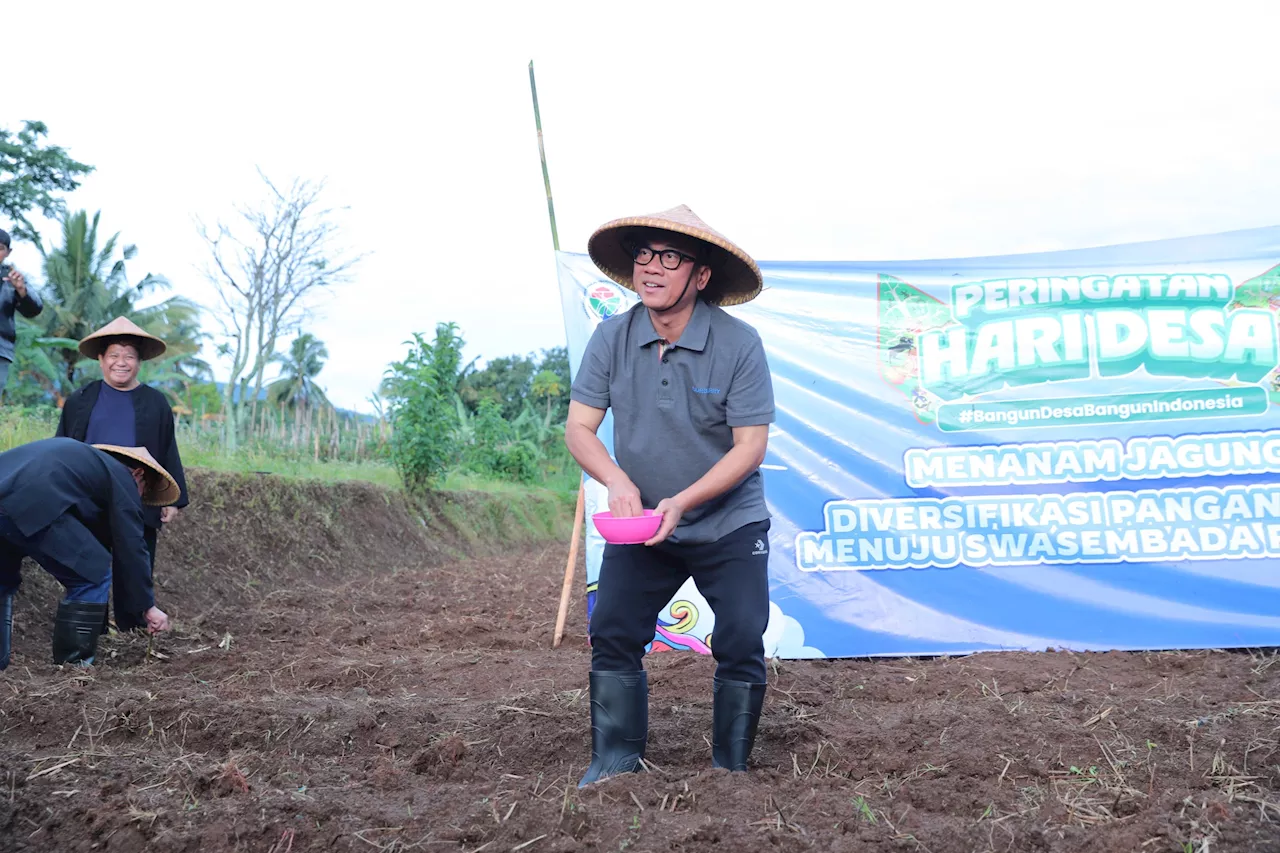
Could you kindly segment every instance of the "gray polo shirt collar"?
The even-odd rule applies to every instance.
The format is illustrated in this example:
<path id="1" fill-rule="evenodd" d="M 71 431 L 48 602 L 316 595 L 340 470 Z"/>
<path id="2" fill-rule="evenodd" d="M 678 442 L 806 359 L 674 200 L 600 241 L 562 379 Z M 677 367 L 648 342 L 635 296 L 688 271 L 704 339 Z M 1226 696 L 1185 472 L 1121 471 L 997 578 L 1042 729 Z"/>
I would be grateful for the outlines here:
<path id="1" fill-rule="evenodd" d="M 671 346 L 702 352 L 706 347 L 710 326 L 710 309 L 702 299 L 698 298 L 695 302 L 693 313 L 679 340 Z M 643 317 L 636 334 L 637 346 L 644 347 L 663 339 L 654 328 L 651 316 L 647 309 L 641 312 Z"/>

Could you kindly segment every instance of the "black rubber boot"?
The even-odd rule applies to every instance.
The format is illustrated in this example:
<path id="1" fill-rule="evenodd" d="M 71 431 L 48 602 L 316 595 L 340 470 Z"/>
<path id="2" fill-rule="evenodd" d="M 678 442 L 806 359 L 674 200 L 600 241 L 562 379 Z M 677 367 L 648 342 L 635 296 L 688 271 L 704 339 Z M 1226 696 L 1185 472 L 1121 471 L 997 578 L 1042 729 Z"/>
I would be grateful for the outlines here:
<path id="1" fill-rule="evenodd" d="M 89 665 L 94 662 L 99 635 L 107 605 L 78 601 L 60 603 L 56 615 L 53 636 L 53 663 L 58 664 L 67 663 Z"/>
<path id="2" fill-rule="evenodd" d="M 648 688 L 646 670 L 630 671 L 590 671 L 590 683 L 592 738 L 592 760 L 578 788 L 609 776 L 638 771 L 646 748 L 648 724 Z"/>
<path id="3" fill-rule="evenodd" d="M 713 766 L 734 771 L 745 771 L 753 747 L 767 684 L 717 679 L 713 680 Z"/>
<path id="4" fill-rule="evenodd" d="M 12 595 L 0 596 L 0 670 L 7 669 L 10 661 L 12 626 Z"/>

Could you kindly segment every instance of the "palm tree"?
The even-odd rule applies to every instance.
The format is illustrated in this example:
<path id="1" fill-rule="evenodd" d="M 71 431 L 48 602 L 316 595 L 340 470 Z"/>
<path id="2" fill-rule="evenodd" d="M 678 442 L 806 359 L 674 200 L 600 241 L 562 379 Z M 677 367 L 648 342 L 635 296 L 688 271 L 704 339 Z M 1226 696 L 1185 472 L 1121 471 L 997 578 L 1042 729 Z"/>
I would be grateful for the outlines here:
<path id="1" fill-rule="evenodd" d="M 139 380 L 162 391 L 174 402 L 188 398 L 192 385 L 214 382 L 211 366 L 199 356 L 201 344 L 209 335 L 200 328 L 198 307 L 179 299 L 171 301 L 163 313 L 154 314 L 146 310 L 134 314 L 142 314 L 147 320 L 144 329 L 166 341 L 167 351 L 160 359 L 142 363 Z"/>
<path id="2" fill-rule="evenodd" d="M 322 370 L 329 353 L 324 343 L 309 333 L 303 333 L 293 340 L 287 356 L 275 355 L 272 360 L 282 365 L 281 376 L 267 387 L 268 398 L 277 404 L 289 408 L 298 407 L 305 408 L 330 405 L 323 391 L 315 382 L 315 378 Z"/>
<path id="3" fill-rule="evenodd" d="M 172 286 L 165 277 L 148 274 L 135 284 L 129 283 L 124 263 L 137 255 L 136 245 L 119 246 L 118 232 L 99 245 L 99 211 L 91 219 L 84 210 L 62 216 L 62 245 L 48 251 L 39 243 L 44 263 L 46 308 L 35 320 L 43 337 L 79 340 L 118 316 L 127 316 L 140 326 L 165 340 L 171 350 L 193 360 L 187 366 L 194 369 L 204 364 L 193 356 L 200 349 L 199 307 L 179 295 L 139 309 L 139 303 L 154 292 Z M 85 369 L 92 366 L 73 349 L 59 351 L 61 365 L 58 394 L 66 395 L 79 385 Z"/>
<path id="4" fill-rule="evenodd" d="M 138 377 L 139 382 L 158 389 L 166 396 L 172 406 L 182 402 L 194 378 L 186 375 L 179 370 L 179 364 L 183 356 L 176 354 L 167 354 L 156 360 L 143 362 L 140 366 Z"/>
<path id="5" fill-rule="evenodd" d="M 563 389 L 560 377 L 554 372 L 547 370 L 542 370 L 534 377 L 531 388 L 531 395 L 535 397 L 546 397 L 546 411 L 544 423 L 544 428 L 549 427 L 551 422 L 553 401 L 563 394 Z"/>
<path id="6" fill-rule="evenodd" d="M 200 323 L 200 309 L 196 304 L 181 297 L 174 297 L 157 306 L 132 310 L 131 318 L 147 331 L 166 341 L 165 359 L 171 361 L 170 368 L 188 381 L 212 381 L 212 370 L 209 364 L 199 356 L 203 341 L 210 336 L 202 330 Z"/>

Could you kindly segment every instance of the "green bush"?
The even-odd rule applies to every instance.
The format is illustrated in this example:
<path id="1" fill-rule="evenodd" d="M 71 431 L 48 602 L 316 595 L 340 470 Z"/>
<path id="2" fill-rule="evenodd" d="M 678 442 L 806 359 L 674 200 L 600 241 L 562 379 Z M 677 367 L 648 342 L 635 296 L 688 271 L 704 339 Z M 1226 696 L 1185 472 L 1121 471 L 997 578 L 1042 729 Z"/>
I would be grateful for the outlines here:
<path id="1" fill-rule="evenodd" d="M 539 475 L 540 449 L 533 442 L 521 438 L 515 426 L 503 417 L 502 407 L 495 400 L 483 399 L 470 426 L 472 441 L 467 448 L 465 460 L 468 469 L 477 473 L 528 484 L 536 481 Z"/>
<path id="2" fill-rule="evenodd" d="M 28 407 L 13 405 L 0 406 L 0 452 L 24 444 L 54 436 L 61 411 L 51 406 L 38 406 Z"/>
<path id="3" fill-rule="evenodd" d="M 435 341 L 428 342 L 420 333 L 414 333 L 411 348 L 405 359 L 390 366 L 383 386 L 387 396 L 393 432 L 391 447 L 392 461 L 406 489 L 411 492 L 419 492 L 435 484 L 447 470 L 457 455 L 456 418 L 454 405 L 455 387 L 461 364 L 463 341 L 452 322 L 437 325 Z"/>

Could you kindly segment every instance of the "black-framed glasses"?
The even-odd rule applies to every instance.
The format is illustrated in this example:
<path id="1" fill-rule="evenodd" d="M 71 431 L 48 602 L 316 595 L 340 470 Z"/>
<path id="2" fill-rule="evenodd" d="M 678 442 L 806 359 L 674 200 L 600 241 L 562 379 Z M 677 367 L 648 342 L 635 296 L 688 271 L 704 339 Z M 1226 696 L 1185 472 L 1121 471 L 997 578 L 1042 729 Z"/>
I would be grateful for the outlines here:
<path id="1" fill-rule="evenodd" d="M 657 253 L 660 263 L 665 269 L 672 270 L 678 269 L 683 261 L 697 262 L 697 257 L 672 249 L 667 249 Z M 642 245 L 631 247 L 633 261 L 638 264 L 643 265 L 647 264 L 654 258 L 655 252 L 651 247 Z"/>

